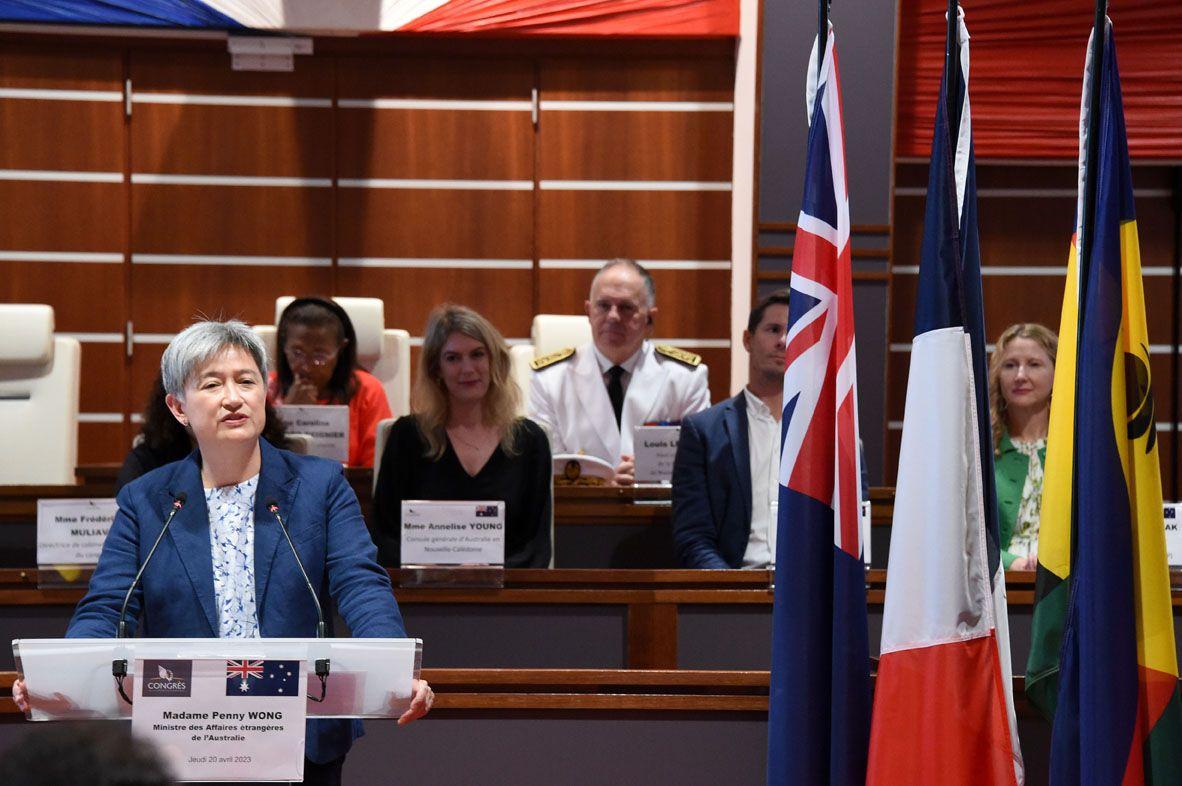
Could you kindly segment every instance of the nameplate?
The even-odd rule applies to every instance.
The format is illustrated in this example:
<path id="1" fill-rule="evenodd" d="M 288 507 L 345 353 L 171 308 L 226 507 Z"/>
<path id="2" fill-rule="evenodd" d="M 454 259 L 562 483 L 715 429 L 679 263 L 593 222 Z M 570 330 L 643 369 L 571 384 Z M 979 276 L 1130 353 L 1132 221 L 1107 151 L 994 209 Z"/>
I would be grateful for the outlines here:
<path id="1" fill-rule="evenodd" d="M 349 454 L 349 408 L 344 405 L 283 405 L 276 408 L 289 433 L 307 434 L 312 437 L 308 454 L 347 463 Z"/>
<path id="2" fill-rule="evenodd" d="M 635 480 L 639 483 L 669 483 L 672 478 L 673 468 L 680 432 L 680 425 L 645 425 L 634 428 L 634 438 Z"/>
<path id="3" fill-rule="evenodd" d="M 1182 503 L 1166 503 L 1164 511 L 1166 549 L 1168 566 L 1175 567 L 1182 566 Z"/>
<path id="4" fill-rule="evenodd" d="M 440 500 L 421 500 L 415 499 L 402 502 L 402 565 L 505 565 L 505 503 L 500 501 Z"/>
<path id="5" fill-rule="evenodd" d="M 179 780 L 222 781 L 299 781 L 303 780 L 306 703 L 304 688 L 307 678 L 303 659 L 203 659 L 137 659 L 132 711 L 132 734 L 155 742 Z"/>
<path id="6" fill-rule="evenodd" d="M 37 506 L 37 564 L 42 565 L 62 564 L 75 565 L 96 565 L 104 541 L 116 515 L 117 505 L 114 498 L 84 498 L 80 499 L 39 499 Z"/>

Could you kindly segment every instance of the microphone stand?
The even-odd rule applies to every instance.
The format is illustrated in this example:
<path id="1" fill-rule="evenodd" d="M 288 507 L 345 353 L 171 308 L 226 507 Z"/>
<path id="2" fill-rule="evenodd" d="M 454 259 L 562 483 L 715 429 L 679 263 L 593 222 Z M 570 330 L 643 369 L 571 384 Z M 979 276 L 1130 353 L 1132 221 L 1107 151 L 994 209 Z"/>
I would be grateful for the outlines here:
<path id="1" fill-rule="evenodd" d="M 177 493 L 173 498 L 171 508 L 160 532 L 154 542 L 127 591 L 122 604 L 116 630 L 116 639 L 127 638 L 127 627 L 126 616 L 129 603 L 134 591 L 140 582 L 148 564 L 162 540 L 176 514 L 182 509 L 187 499 L 187 494 L 183 491 Z M 133 703 L 126 693 L 124 683 L 127 673 L 127 658 L 112 660 L 112 675 L 115 679 L 118 692 L 125 702 L 131 705 Z"/>
<path id="2" fill-rule="evenodd" d="M 268 500 L 265 507 L 274 516 L 280 527 L 295 559 L 298 568 L 312 598 L 318 618 L 316 638 L 321 639 L 326 638 L 326 625 L 320 601 L 304 567 L 281 515 L 278 503 L 274 500 Z M 330 660 L 326 658 L 318 658 L 314 662 L 315 673 L 320 680 L 321 690 L 319 698 L 309 695 L 309 699 L 318 703 L 324 701 L 327 688 L 327 681 L 330 671 Z"/>

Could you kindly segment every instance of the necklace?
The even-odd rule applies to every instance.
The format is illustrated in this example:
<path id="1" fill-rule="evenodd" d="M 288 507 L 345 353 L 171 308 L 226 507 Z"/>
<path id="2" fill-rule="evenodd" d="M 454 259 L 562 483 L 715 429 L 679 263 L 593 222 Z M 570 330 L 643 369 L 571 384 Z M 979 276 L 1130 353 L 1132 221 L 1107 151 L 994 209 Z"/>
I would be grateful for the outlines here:
<path id="1" fill-rule="evenodd" d="M 487 442 L 473 442 L 460 436 L 457 429 L 450 428 L 446 429 L 449 436 L 471 449 L 480 451 L 487 448 Z"/>

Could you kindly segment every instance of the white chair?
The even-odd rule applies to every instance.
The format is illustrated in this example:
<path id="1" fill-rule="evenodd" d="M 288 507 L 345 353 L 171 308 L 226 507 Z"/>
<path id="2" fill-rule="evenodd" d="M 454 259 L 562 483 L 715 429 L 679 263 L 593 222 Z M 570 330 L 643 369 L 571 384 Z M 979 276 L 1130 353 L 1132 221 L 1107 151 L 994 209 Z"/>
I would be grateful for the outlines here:
<path id="1" fill-rule="evenodd" d="M 410 412 L 410 336 L 406 330 L 385 328 L 384 302 L 377 298 L 336 297 L 332 299 L 345 310 L 354 326 L 357 338 L 357 363 L 377 378 L 385 390 L 392 413 L 396 416 Z M 295 298 L 290 295 L 276 299 L 275 325 L 257 326 L 253 327 L 265 344 L 272 367 L 277 356 L 277 325 L 282 312 Z"/>
<path id="2" fill-rule="evenodd" d="M 376 427 L 375 440 L 375 450 L 372 485 L 372 492 L 376 495 L 377 483 L 384 454 L 392 428 L 397 418 L 391 418 L 379 421 Z"/>
<path id="3" fill-rule="evenodd" d="M 522 393 L 520 414 L 525 415 L 530 382 L 531 370 L 530 364 L 536 358 L 567 347 L 577 347 L 590 342 L 592 337 L 589 319 L 584 315 L 566 315 L 540 314 L 535 316 L 531 326 L 531 345 L 515 345 L 510 348 L 511 375 L 518 384 Z"/>
<path id="4" fill-rule="evenodd" d="M 0 485 L 69 485 L 75 483 L 80 385 L 80 344 L 76 339 L 54 336 L 54 310 L 48 305 L 0 304 L 0 433 L 4 438 L 0 450 Z"/>
<path id="5" fill-rule="evenodd" d="M 537 357 L 568 347 L 577 347 L 590 342 L 592 338 L 591 327 L 588 317 L 584 315 L 569 315 L 539 314 L 534 317 L 531 328 L 531 337 Z"/>

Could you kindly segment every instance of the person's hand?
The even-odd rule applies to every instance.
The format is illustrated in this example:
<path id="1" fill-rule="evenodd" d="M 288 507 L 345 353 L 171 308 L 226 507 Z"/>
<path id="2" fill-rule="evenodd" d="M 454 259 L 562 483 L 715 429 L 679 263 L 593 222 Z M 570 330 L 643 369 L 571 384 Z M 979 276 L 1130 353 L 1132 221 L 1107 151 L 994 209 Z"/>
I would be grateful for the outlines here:
<path id="1" fill-rule="evenodd" d="M 1033 554 L 1027 557 L 1020 557 L 1014 560 L 1010 568 L 1012 570 L 1035 570 L 1037 566 L 1037 554 Z"/>
<path id="2" fill-rule="evenodd" d="M 19 709 L 26 714 L 30 711 L 30 707 L 27 690 L 23 679 L 23 675 L 19 675 L 14 682 L 12 688 L 12 696 L 14 701 Z"/>
<path id="3" fill-rule="evenodd" d="M 621 456 L 621 460 L 615 471 L 615 476 L 613 480 L 613 484 L 619 486 L 632 486 L 635 482 L 635 466 L 634 457 L 630 455 L 625 454 Z"/>
<path id="4" fill-rule="evenodd" d="M 318 391 L 317 386 L 304 378 L 296 375 L 284 398 L 284 403 L 294 405 L 313 405 L 317 403 Z"/>
<path id="5" fill-rule="evenodd" d="M 397 722 L 398 725 L 404 725 L 424 716 L 430 711 L 434 701 L 434 693 L 426 680 L 414 680 L 412 686 L 414 693 L 410 707 L 400 717 Z"/>

